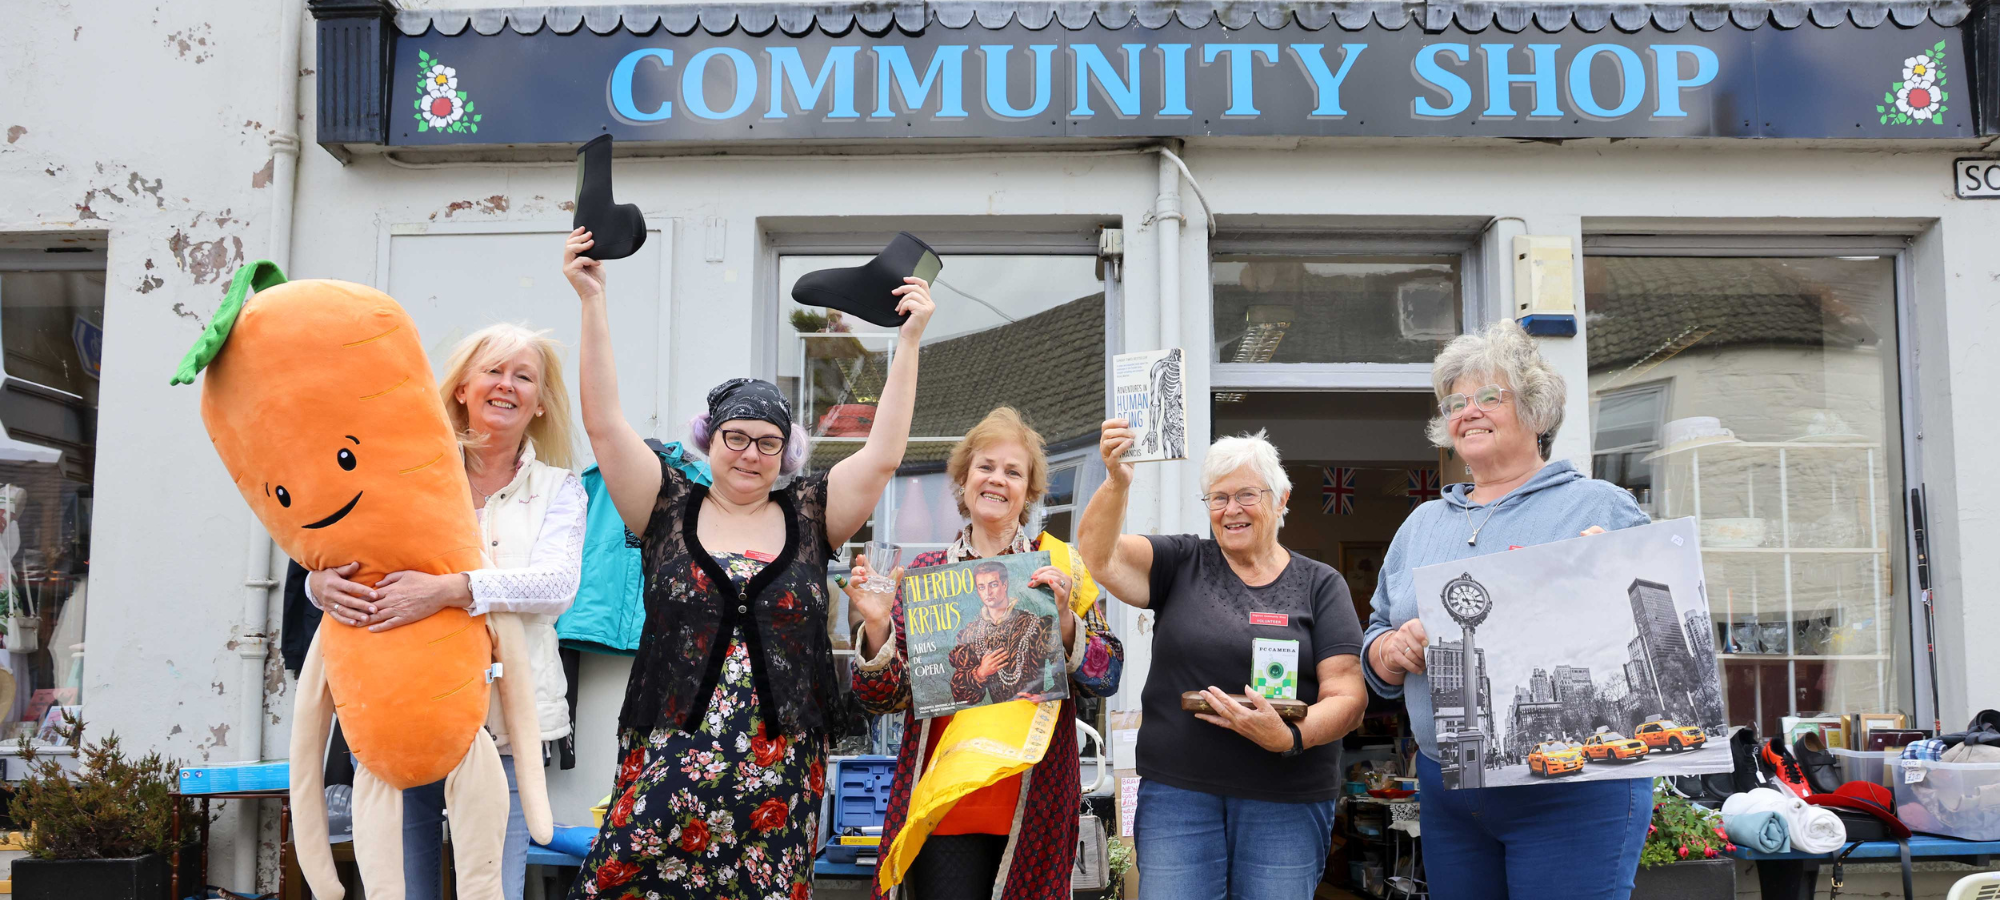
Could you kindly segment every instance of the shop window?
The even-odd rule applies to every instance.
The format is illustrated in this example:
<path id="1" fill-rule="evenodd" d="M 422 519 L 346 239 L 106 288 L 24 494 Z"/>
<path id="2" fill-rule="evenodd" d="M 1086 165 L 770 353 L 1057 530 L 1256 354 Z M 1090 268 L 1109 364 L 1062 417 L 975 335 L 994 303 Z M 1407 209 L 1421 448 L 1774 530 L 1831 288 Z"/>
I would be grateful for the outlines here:
<path id="1" fill-rule="evenodd" d="M 1215 254 L 1211 267 L 1215 344 L 1213 361 L 1221 364 L 1322 363 L 1428 364 L 1447 341 L 1461 332 L 1463 317 L 1459 254 L 1401 256 L 1229 254 Z"/>
<path id="2" fill-rule="evenodd" d="M 1585 269 L 1595 474 L 1628 488 L 1654 518 L 1698 517 L 1712 620 L 1705 630 L 1722 663 L 1730 719 L 1775 733 L 1783 715 L 1909 711 L 1911 669 L 1902 565 L 1901 444 L 1894 262 L 1891 257 L 1788 258 L 1645 257 L 1587 256 Z"/>
<path id="3" fill-rule="evenodd" d="M 0 572 L 0 600 L 5 606 L 4 653 L 0 653 L 0 704 L 8 705 L 6 740 L 23 731 L 39 733 L 42 722 L 80 703 L 93 487 L 95 432 L 105 288 L 101 253 L 54 253 L 0 251 L 0 365 L 5 381 L 0 387 Z"/>

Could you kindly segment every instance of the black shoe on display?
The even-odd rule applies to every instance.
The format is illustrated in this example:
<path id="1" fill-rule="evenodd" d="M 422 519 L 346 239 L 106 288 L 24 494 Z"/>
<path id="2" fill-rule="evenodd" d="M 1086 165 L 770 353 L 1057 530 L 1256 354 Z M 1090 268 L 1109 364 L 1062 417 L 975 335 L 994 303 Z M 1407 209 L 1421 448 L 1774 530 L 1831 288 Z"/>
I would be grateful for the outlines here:
<path id="1" fill-rule="evenodd" d="M 1814 794 L 1831 794 L 1838 790 L 1842 782 L 1835 758 L 1829 751 L 1821 735 L 1813 732 L 1800 736 L 1793 746 L 1792 754 L 1798 765 L 1803 771 L 1805 783 Z"/>
<path id="2" fill-rule="evenodd" d="M 878 326 L 898 327 L 908 318 L 895 310 L 901 299 L 891 293 L 905 284 L 904 278 L 913 276 L 931 283 L 941 270 L 942 264 L 937 255 L 927 244 L 906 232 L 898 234 L 880 254 L 861 266 L 813 271 L 799 278 L 792 289 L 792 298 L 801 305 L 831 308 L 849 313 Z"/>
<path id="3" fill-rule="evenodd" d="M 636 253 L 645 243 L 647 232 L 644 218 L 637 205 L 616 203 L 612 192 L 612 137 L 606 133 L 586 142 L 579 150 L 576 194 L 572 228 L 583 227 L 590 231 L 594 244 L 579 255 L 602 261 L 621 259 Z"/>

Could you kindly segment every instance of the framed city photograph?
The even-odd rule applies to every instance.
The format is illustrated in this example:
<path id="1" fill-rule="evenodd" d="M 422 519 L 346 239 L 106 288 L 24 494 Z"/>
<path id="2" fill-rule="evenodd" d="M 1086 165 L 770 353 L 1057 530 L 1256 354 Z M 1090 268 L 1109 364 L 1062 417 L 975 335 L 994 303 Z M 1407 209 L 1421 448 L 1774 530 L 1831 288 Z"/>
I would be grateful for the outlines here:
<path id="1" fill-rule="evenodd" d="M 1426 674 L 1405 683 L 1414 716 L 1428 699 L 1446 788 L 1510 786 L 1729 772 L 1733 767 L 1695 522 L 1689 518 L 1479 556 L 1413 570 L 1420 617 L 1430 637 Z"/>

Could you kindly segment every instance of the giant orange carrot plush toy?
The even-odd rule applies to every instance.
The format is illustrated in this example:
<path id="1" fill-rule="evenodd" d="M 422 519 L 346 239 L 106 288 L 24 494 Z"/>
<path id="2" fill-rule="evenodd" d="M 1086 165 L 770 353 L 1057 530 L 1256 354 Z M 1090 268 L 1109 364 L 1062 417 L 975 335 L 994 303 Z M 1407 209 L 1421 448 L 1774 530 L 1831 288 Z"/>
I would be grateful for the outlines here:
<path id="1" fill-rule="evenodd" d="M 313 570 L 361 562 L 354 580 L 367 585 L 398 569 L 448 575 L 481 567 L 480 533 L 459 451 L 412 320 L 392 298 L 362 285 L 325 279 L 287 282 L 274 264 L 259 260 L 237 271 L 222 307 L 183 361 L 173 383 L 189 383 L 206 366 L 200 411 L 216 449 L 245 500 L 287 555 Z M 403 898 L 401 789 L 445 779 L 460 896 L 497 900 L 509 791 L 494 741 L 484 729 L 491 681 L 498 676 L 503 717 L 517 735 L 539 730 L 519 620 L 499 612 L 475 618 L 461 609 L 446 609 L 418 622 L 375 634 L 325 616 L 300 673 L 291 744 L 291 788 L 300 864 L 316 896 L 328 900 L 342 897 L 327 839 L 321 763 L 335 712 L 360 766 L 354 785 L 355 854 L 370 900 Z M 518 789 L 531 835 L 547 842 L 552 827 L 540 765 L 517 766 Z"/>

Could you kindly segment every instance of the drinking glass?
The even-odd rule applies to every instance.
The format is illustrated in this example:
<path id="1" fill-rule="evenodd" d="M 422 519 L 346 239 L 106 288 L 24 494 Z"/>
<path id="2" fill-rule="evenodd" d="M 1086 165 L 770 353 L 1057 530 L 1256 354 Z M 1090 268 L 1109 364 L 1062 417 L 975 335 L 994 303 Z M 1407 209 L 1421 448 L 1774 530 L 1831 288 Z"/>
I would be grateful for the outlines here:
<path id="1" fill-rule="evenodd" d="M 896 582 L 889 576 L 901 562 L 902 549 L 897 544 L 875 541 L 865 543 L 864 552 L 867 562 L 868 576 L 861 586 L 862 590 L 880 593 L 892 593 L 896 588 Z"/>

